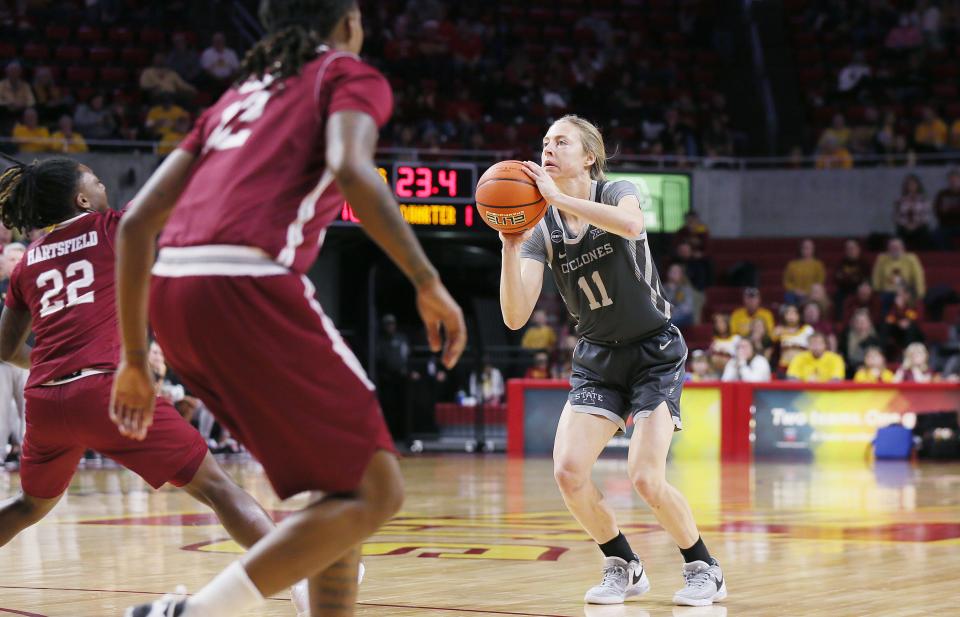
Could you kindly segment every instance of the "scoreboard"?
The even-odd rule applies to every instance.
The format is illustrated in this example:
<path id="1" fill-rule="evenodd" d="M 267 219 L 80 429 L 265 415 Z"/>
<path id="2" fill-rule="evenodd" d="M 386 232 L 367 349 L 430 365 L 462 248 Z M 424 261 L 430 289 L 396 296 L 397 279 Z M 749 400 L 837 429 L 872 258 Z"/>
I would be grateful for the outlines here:
<path id="1" fill-rule="evenodd" d="M 484 223 L 475 208 L 474 191 L 480 174 L 488 165 L 469 162 L 417 162 L 396 161 L 378 164 L 378 170 L 383 180 L 391 189 L 405 220 L 418 231 L 454 231 L 493 234 L 493 230 Z M 645 220 L 649 232 L 673 232 L 683 225 L 683 216 L 691 207 L 691 179 L 689 175 L 680 173 L 610 173 L 609 180 L 627 179 L 633 181 L 641 192 L 650 196 L 645 212 Z M 345 201 L 335 226 L 352 226 L 360 222 L 352 207 Z"/>

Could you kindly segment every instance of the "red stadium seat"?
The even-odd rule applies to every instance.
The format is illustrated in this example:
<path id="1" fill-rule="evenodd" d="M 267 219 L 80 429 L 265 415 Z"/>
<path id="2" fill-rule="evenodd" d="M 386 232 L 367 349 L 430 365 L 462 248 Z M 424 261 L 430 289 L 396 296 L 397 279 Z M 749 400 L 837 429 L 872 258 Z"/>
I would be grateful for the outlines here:
<path id="1" fill-rule="evenodd" d="M 150 52 L 147 48 L 129 47 L 120 51 L 121 62 L 132 67 L 143 67 L 150 63 Z"/>
<path id="2" fill-rule="evenodd" d="M 56 59 L 63 62 L 80 62 L 84 57 L 84 50 L 82 47 L 73 45 L 64 45 L 57 48 L 55 55 Z"/>
<path id="3" fill-rule="evenodd" d="M 145 27 L 140 31 L 139 42 L 144 45 L 151 46 L 163 46 L 166 42 L 166 33 L 160 29 L 149 27 Z"/>
<path id="4" fill-rule="evenodd" d="M 48 66 L 38 66 L 34 67 L 34 73 L 41 68 L 45 68 L 49 70 L 54 81 L 56 82 L 60 81 L 62 74 L 61 67 L 54 65 Z"/>
<path id="5" fill-rule="evenodd" d="M 76 34 L 76 40 L 83 43 L 90 44 L 100 43 L 102 37 L 102 32 L 100 28 L 91 26 L 85 26 L 87 25 L 78 27 Z"/>
<path id="6" fill-rule="evenodd" d="M 37 61 L 43 61 L 49 59 L 50 55 L 50 50 L 45 44 L 35 43 L 26 43 L 23 48 L 23 57 L 28 60 Z"/>
<path id="7" fill-rule="evenodd" d="M 122 84 L 128 82 L 130 77 L 130 73 L 128 69 L 121 67 L 105 67 L 100 70 L 100 81 L 111 84 Z"/>
<path id="8" fill-rule="evenodd" d="M 938 83 L 933 85 L 932 91 L 935 97 L 946 100 L 956 99 L 958 95 L 958 88 L 956 83 L 947 82 L 945 83 Z"/>
<path id="9" fill-rule="evenodd" d="M 116 53 L 114 49 L 109 47 L 92 47 L 89 52 L 89 61 L 94 64 L 106 64 L 114 62 L 116 57 Z"/>
<path id="10" fill-rule="evenodd" d="M 99 91 L 95 88 L 87 86 L 83 87 L 78 87 L 75 91 L 77 101 L 88 101 Z"/>
<path id="11" fill-rule="evenodd" d="M 82 66 L 72 66 L 67 68 L 66 73 L 66 81 L 70 83 L 81 84 L 90 84 L 96 79 L 96 71 L 92 67 Z"/>
<path id="12" fill-rule="evenodd" d="M 16 57 L 18 51 L 16 46 L 11 43 L 7 42 L 0 42 L 0 59 L 8 60 Z"/>
<path id="13" fill-rule="evenodd" d="M 926 345 L 945 343 L 949 338 L 949 332 L 950 328 L 949 324 L 938 322 L 922 322 L 919 327 L 923 333 Z"/>
<path id="14" fill-rule="evenodd" d="M 128 45 L 133 42 L 134 38 L 132 31 L 128 28 L 124 27 L 115 27 L 110 29 L 107 37 L 110 42 L 117 45 Z"/>
<path id="15" fill-rule="evenodd" d="M 69 40 L 71 35 L 71 28 L 68 26 L 60 24 L 50 24 L 45 30 L 45 38 L 49 41 L 63 43 Z"/>

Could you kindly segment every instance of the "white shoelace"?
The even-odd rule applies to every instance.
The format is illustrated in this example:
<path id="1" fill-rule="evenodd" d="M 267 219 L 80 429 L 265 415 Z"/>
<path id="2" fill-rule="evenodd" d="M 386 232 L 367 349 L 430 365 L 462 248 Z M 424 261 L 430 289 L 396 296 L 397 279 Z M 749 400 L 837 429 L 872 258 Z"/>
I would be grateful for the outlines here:
<path id="1" fill-rule="evenodd" d="M 601 586 L 606 586 L 611 587 L 616 586 L 620 586 L 624 577 L 626 577 L 626 571 L 623 567 L 617 566 L 613 566 L 604 570 L 603 580 L 602 578 Z"/>
<path id="2" fill-rule="evenodd" d="M 708 568 L 706 568 L 697 572 L 693 573 L 684 572 L 684 578 L 685 576 L 687 586 L 692 586 L 698 588 L 703 588 L 709 583 L 714 583 L 713 578 L 709 575 Z"/>

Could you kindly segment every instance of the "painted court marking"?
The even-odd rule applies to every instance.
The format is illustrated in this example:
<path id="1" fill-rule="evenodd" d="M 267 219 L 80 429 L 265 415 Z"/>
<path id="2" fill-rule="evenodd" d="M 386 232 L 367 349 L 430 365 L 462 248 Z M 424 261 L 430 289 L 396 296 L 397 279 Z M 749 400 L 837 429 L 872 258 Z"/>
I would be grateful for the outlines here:
<path id="1" fill-rule="evenodd" d="M 464 608 L 393 604 L 362 602 L 356 603 L 361 606 L 404 609 L 412 609 L 430 611 L 440 611 L 479 614 L 491 614 L 524 617 L 571 617 L 566 615 L 506 611 L 490 609 L 474 609 Z M 40 591 L 60 591 L 121 594 L 161 596 L 165 593 L 128 590 L 113 590 L 70 588 L 34 587 L 26 586 L 10 586 L 0 585 L 0 589 Z M 29 617 L 47 617 L 39 614 L 17 611 L 18 610 L 0 608 L 0 613 L 7 613 Z M 270 601 L 289 602 L 289 599 L 269 598 Z"/>

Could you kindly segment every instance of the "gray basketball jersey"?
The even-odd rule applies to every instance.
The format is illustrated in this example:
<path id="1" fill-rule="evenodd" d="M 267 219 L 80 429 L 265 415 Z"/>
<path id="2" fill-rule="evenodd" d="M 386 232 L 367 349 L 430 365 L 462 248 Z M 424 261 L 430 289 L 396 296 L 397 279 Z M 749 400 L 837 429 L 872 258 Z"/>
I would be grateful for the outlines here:
<path id="1" fill-rule="evenodd" d="M 551 205 L 531 236 L 525 241 L 521 251 L 521 257 L 535 259 L 549 266 L 568 310 L 577 323 L 577 334 L 590 340 L 602 343 L 612 343 L 644 338 L 662 330 L 669 322 L 671 307 L 665 296 L 648 245 L 646 233 L 638 240 L 629 240 L 586 223 L 576 237 L 569 233 L 556 208 Z M 616 182 L 593 181 L 589 200 L 614 207 L 625 196 L 634 195 L 643 206 L 644 202 L 632 181 L 624 180 Z"/>

